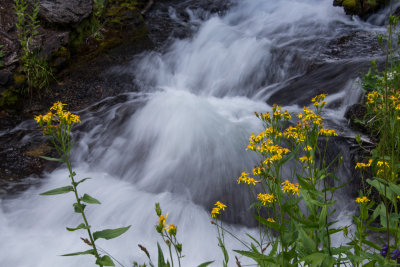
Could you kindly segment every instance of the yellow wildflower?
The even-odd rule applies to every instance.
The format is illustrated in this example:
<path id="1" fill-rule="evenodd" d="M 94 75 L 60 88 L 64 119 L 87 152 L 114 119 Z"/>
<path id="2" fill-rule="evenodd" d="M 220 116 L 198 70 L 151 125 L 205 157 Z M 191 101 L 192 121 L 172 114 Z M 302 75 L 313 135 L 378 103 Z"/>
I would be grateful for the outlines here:
<path id="1" fill-rule="evenodd" d="M 300 187 L 298 183 L 294 184 L 286 180 L 286 181 L 282 183 L 282 191 L 286 193 L 286 192 L 290 193 L 294 194 L 293 195 L 297 193 L 299 196 L 300 190 L 299 192 Z"/>
<path id="2" fill-rule="evenodd" d="M 366 203 L 370 201 L 365 195 L 364 197 L 360 198 L 361 197 L 357 197 L 355 201 L 356 202 L 360 204 Z"/>
<path id="3" fill-rule="evenodd" d="M 356 163 L 356 165 L 355 169 L 360 168 L 360 169 L 363 168 L 370 167 L 372 163 L 372 162 L 371 158 L 368 162 L 369 163 L 364 163 L 360 162 Z"/>
<path id="4" fill-rule="evenodd" d="M 214 205 L 218 207 L 220 209 L 224 211 L 227 206 L 219 201 L 217 201 Z"/>
<path id="5" fill-rule="evenodd" d="M 216 218 L 217 215 L 219 215 L 221 210 L 224 211 L 227 206 L 219 201 L 218 201 L 213 205 L 217 206 L 212 209 L 211 214 L 212 218 Z"/>
<path id="6" fill-rule="evenodd" d="M 276 200 L 273 194 L 269 194 L 267 193 L 263 194 L 259 193 L 257 196 L 257 200 L 259 200 L 264 206 L 268 204 L 269 203 L 275 202 Z"/>
<path id="7" fill-rule="evenodd" d="M 270 222 L 274 223 L 276 221 L 272 218 L 268 218 L 267 221 Z"/>
<path id="8" fill-rule="evenodd" d="M 220 209 L 216 207 L 214 207 L 211 212 L 211 215 L 213 218 L 217 218 L 215 217 L 220 213 Z"/>
<path id="9" fill-rule="evenodd" d="M 167 228 L 166 226 L 164 230 L 168 232 L 168 233 L 172 235 L 176 235 L 177 227 L 173 224 L 168 225 Z"/>

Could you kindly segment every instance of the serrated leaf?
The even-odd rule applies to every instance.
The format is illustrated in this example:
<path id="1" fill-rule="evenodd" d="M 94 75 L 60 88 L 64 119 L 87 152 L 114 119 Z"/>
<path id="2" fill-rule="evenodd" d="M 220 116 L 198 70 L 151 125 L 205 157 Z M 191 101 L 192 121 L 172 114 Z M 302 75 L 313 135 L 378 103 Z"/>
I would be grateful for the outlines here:
<path id="1" fill-rule="evenodd" d="M 64 186 L 66 187 L 62 187 L 51 190 L 48 191 L 40 194 L 41 195 L 52 195 L 63 194 L 71 192 L 75 191 L 74 190 L 72 186 Z"/>
<path id="2" fill-rule="evenodd" d="M 205 267 L 213 263 L 215 261 L 207 261 L 209 262 L 205 262 L 197 266 L 198 267 Z"/>
<path id="3" fill-rule="evenodd" d="M 101 202 L 87 194 L 83 194 L 85 195 L 80 199 L 84 202 L 91 204 L 101 204 Z"/>
<path id="4" fill-rule="evenodd" d="M 64 159 L 58 158 L 48 157 L 44 156 L 40 156 L 40 158 L 50 161 L 61 162 L 65 162 Z"/>
<path id="5" fill-rule="evenodd" d="M 75 256 L 82 255 L 86 255 L 90 254 L 91 255 L 95 255 L 94 249 L 91 249 L 86 251 L 80 252 L 71 253 L 62 255 L 60 256 Z"/>
<path id="6" fill-rule="evenodd" d="M 67 228 L 69 227 L 65 228 L 69 231 L 75 231 L 81 229 L 88 229 L 85 224 L 82 223 L 75 228 Z"/>
<path id="7" fill-rule="evenodd" d="M 128 227 L 124 227 L 115 229 L 107 229 L 93 233 L 93 237 L 95 241 L 96 240 L 99 238 L 102 238 L 107 240 L 115 238 L 121 235 L 127 231 L 128 231 L 131 226 L 126 226 Z"/>
<path id="8" fill-rule="evenodd" d="M 102 266 L 115 266 L 114 262 L 113 262 L 109 256 L 106 255 L 96 260 L 96 264 Z"/>

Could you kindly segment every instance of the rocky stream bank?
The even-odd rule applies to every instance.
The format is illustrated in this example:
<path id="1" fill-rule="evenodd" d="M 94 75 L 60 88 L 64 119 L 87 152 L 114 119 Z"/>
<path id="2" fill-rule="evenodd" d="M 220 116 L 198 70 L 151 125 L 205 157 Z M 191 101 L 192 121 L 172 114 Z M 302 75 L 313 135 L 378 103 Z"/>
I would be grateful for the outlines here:
<path id="1" fill-rule="evenodd" d="M 17 191 L 22 190 L 32 182 L 23 179 L 32 174 L 40 175 L 44 171 L 49 171 L 57 166 L 53 163 L 48 163 L 38 157 L 42 155 L 51 155 L 52 151 L 39 130 L 34 130 L 32 116 L 43 113 L 55 100 L 67 103 L 70 110 L 82 110 L 107 97 L 114 97 L 109 101 L 123 101 L 121 93 L 134 91 L 138 89 L 131 74 L 118 74 L 106 72 L 109 68 L 131 60 L 132 56 L 146 50 L 163 50 L 172 39 L 189 37 L 196 29 L 196 24 L 190 23 L 190 10 L 205 11 L 203 14 L 224 13 L 232 3 L 223 0 L 195 1 L 158 0 L 160 1 L 130 0 L 108 0 L 101 27 L 94 31 L 92 27 L 94 22 L 93 3 L 82 0 L 61 1 L 53 0 L 40 0 L 40 26 L 34 44 L 41 57 L 48 61 L 54 72 L 54 78 L 48 90 L 27 95 L 23 93 L 27 85 L 25 75 L 21 72 L 20 59 L 21 49 L 17 35 L 15 11 L 11 0 L 0 0 L 0 42 L 3 46 L 4 55 L 2 59 L 3 65 L 0 69 L 0 195 L 10 195 Z M 384 1 L 335 0 L 333 5 L 342 5 L 348 15 L 358 15 L 363 18 L 382 7 Z M 327 48 L 326 57 L 346 57 L 347 48 L 357 44 L 360 39 L 367 38 L 361 32 L 346 36 L 341 36 L 336 43 L 330 43 Z M 360 47 L 368 55 L 376 54 L 377 46 L 375 41 L 366 46 Z M 320 73 L 323 68 L 315 64 L 310 66 L 308 72 L 310 76 Z M 187 24 L 178 23 L 171 18 L 170 7 L 174 8 L 178 17 Z M 337 75 L 354 76 L 359 74 L 350 72 Z M 301 88 L 301 81 L 292 85 Z M 337 142 L 349 142 L 344 139 Z"/>

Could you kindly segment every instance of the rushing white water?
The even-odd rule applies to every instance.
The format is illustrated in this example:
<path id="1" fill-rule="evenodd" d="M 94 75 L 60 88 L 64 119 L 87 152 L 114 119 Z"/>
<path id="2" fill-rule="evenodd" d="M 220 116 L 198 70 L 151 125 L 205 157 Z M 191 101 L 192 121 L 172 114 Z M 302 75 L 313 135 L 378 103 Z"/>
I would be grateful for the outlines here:
<path id="1" fill-rule="evenodd" d="M 77 145 L 73 152 L 75 170 L 80 178 L 89 177 L 93 178 L 80 186 L 80 192 L 86 192 L 102 201 L 102 206 L 91 205 L 86 209 L 93 230 L 133 225 L 131 229 L 121 237 L 110 241 L 99 241 L 99 246 L 105 249 L 126 266 L 130 266 L 133 261 L 146 262 L 145 256 L 136 245 L 141 244 L 148 248 L 154 261 L 156 257 L 156 242 L 160 241 L 154 228 L 157 218 L 154 211 L 154 203 L 160 202 L 164 212 L 169 212 L 168 222 L 178 225 L 178 238 L 183 244 L 183 266 L 192 266 L 208 260 L 217 260 L 216 266 L 220 265 L 222 254 L 217 247 L 216 230 L 210 223 L 209 211 L 216 199 L 228 204 L 228 209 L 239 208 L 227 213 L 229 221 L 243 222 L 249 201 L 236 180 L 242 170 L 249 171 L 257 160 L 253 153 L 245 151 L 249 134 L 260 130 L 260 122 L 253 116 L 254 111 L 264 112 L 269 110 L 268 99 L 294 80 L 303 77 L 312 63 L 339 61 L 326 56 L 326 46 L 331 41 L 347 32 L 377 28 L 355 21 L 344 15 L 342 9 L 333 7 L 331 0 L 243 0 L 236 3 L 224 17 L 210 16 L 200 27 L 193 37 L 175 41 L 165 53 L 150 52 L 136 57 L 130 66 L 122 66 L 112 71 L 134 72 L 136 83 L 143 85 L 142 92 L 127 94 L 128 101 L 111 105 L 105 104 L 95 111 L 85 110 L 81 112 L 84 123 L 77 133 Z M 61 168 L 47 175 L 42 184 L 31 188 L 15 199 L 2 200 L 0 208 L 0 266 L 32 267 L 93 266 L 93 258 L 86 256 L 65 258 L 57 255 L 88 249 L 79 239 L 85 232 L 67 232 L 64 228 L 79 225 L 81 218 L 72 212 L 73 194 L 50 197 L 39 196 L 40 192 L 69 184 L 66 169 Z M 343 115 L 345 107 L 357 101 L 360 93 L 355 85 L 354 76 L 346 76 L 342 87 L 330 92 L 328 100 L 337 103 L 326 112 L 333 125 L 343 126 Z M 282 95 L 289 110 L 296 111 L 303 105 L 298 99 L 307 99 L 315 94 L 317 88 L 309 88 L 310 91 L 298 91 Z M 242 226 L 229 226 L 242 237 L 249 230 Z M 228 249 L 241 249 L 240 243 L 229 239 Z M 325 86 L 309 80 L 308 87 Z M 192 14 L 191 20 L 201 21 Z"/>

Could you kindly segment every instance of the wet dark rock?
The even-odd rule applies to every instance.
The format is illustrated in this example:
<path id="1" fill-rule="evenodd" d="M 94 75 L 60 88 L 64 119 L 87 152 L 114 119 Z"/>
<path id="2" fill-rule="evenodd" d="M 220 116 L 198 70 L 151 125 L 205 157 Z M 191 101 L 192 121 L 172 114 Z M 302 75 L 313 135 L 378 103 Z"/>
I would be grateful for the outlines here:
<path id="1" fill-rule="evenodd" d="M 54 52 L 59 50 L 62 47 L 67 45 L 69 40 L 69 32 L 63 31 L 65 32 L 61 32 L 53 31 L 55 32 L 50 32 L 44 36 L 42 36 L 40 52 L 41 57 L 45 58 L 45 59 L 49 60 L 51 56 Z"/>
<path id="2" fill-rule="evenodd" d="M 59 24 L 63 26 L 70 25 L 76 25 L 91 14 L 92 10 L 92 1 L 82 0 L 67 0 L 69 1 L 61 0 L 41 0 L 40 3 L 40 15 L 43 19 L 49 23 Z"/>
<path id="3" fill-rule="evenodd" d="M 0 85 L 6 85 L 12 78 L 12 72 L 6 69 L 0 69 Z"/>
<path id="4" fill-rule="evenodd" d="M 348 119 L 349 126 L 353 129 L 364 133 L 368 133 L 368 129 L 366 125 L 360 122 L 364 119 L 364 117 L 367 111 L 365 105 L 361 104 L 355 104 L 353 105 L 348 107 L 345 114 L 345 118 Z"/>

